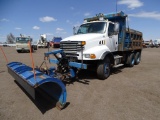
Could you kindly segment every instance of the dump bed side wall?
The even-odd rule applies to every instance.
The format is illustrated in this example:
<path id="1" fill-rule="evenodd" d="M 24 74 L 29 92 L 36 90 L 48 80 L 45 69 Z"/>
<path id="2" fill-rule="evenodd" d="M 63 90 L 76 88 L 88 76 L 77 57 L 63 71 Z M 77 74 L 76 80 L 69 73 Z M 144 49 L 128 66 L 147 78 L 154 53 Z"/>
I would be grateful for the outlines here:
<path id="1" fill-rule="evenodd" d="M 122 12 L 119 13 L 110 15 L 106 15 L 105 17 L 110 21 L 119 23 L 119 27 L 118 42 L 118 51 L 126 51 L 141 50 L 142 48 L 142 42 L 143 40 L 142 33 L 138 31 L 131 29 L 127 28 L 126 24 L 127 22 L 127 15 L 126 15 Z"/>
<path id="2" fill-rule="evenodd" d="M 123 47 L 119 49 L 122 49 L 122 51 L 126 51 L 131 50 L 131 51 L 136 50 L 141 50 L 142 48 L 142 46 L 143 36 L 141 32 L 131 29 L 126 29 L 125 34 Z"/>

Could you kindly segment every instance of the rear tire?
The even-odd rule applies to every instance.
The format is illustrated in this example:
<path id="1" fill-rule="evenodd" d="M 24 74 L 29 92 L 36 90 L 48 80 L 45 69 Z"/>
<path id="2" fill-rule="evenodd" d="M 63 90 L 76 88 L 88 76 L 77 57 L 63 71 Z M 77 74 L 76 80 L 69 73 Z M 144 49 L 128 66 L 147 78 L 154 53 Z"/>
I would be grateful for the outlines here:
<path id="1" fill-rule="evenodd" d="M 97 74 L 98 78 L 103 80 L 107 79 L 110 75 L 110 62 L 109 58 L 105 58 L 104 60 L 98 63 L 97 70 Z"/>
<path id="2" fill-rule="evenodd" d="M 21 53 L 21 50 L 17 50 L 18 53 Z"/>
<path id="3" fill-rule="evenodd" d="M 135 57 L 134 53 L 132 53 L 128 56 L 127 63 L 127 64 L 129 67 L 133 67 L 135 63 Z"/>
<path id="4" fill-rule="evenodd" d="M 140 62 L 141 56 L 140 52 L 137 52 L 135 56 L 135 65 L 138 65 Z"/>
<path id="5" fill-rule="evenodd" d="M 34 46 L 34 50 L 37 50 L 37 46 Z"/>

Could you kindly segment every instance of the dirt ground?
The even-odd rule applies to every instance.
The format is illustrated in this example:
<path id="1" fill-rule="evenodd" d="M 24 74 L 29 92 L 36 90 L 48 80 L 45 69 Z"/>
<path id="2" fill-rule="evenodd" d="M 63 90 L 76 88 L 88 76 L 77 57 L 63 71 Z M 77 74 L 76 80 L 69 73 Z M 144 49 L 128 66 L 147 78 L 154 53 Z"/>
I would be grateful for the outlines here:
<path id="1" fill-rule="evenodd" d="M 67 99 L 68 105 L 64 110 L 60 111 L 54 107 L 46 107 L 43 105 L 37 104 L 14 82 L 14 78 L 7 72 L 6 62 L 1 51 L 0 52 L 0 120 L 159 120 L 160 118 L 160 48 L 147 48 L 143 49 L 141 63 L 131 68 L 122 67 L 122 68 L 114 70 L 109 78 L 103 81 L 98 79 L 94 73 L 85 71 L 81 73 L 80 81 L 77 81 L 72 84 L 68 84 L 66 87 L 68 96 Z M 14 47 L 3 47 L 4 52 L 5 52 L 9 62 L 15 61 L 19 61 L 31 66 L 31 63 L 29 53 L 17 53 Z M 39 66 L 42 62 L 44 53 L 48 49 L 38 49 L 37 52 L 33 53 L 34 57 L 35 65 Z"/>

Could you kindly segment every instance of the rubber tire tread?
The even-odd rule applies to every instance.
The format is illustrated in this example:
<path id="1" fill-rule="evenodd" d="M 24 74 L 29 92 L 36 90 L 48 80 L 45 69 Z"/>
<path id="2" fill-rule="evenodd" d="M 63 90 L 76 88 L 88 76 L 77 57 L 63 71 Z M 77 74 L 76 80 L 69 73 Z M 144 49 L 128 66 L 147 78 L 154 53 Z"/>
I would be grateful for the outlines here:
<path id="1" fill-rule="evenodd" d="M 135 65 L 133 64 L 132 63 L 133 57 L 134 57 L 134 53 L 131 53 L 128 57 L 128 65 L 129 67 L 133 67 Z M 134 59 L 135 59 L 136 58 L 134 58 Z M 135 62 L 134 61 L 134 63 L 135 63 Z"/>
<path id="2" fill-rule="evenodd" d="M 104 74 L 104 66 L 105 68 L 104 64 L 107 62 L 109 62 L 109 67 L 110 65 L 110 61 L 109 58 L 105 58 L 104 60 L 98 63 L 97 70 L 97 75 L 99 79 L 103 80 L 107 79 L 110 75 L 110 66 L 109 68 L 109 74 L 107 75 Z"/>
<path id="3" fill-rule="evenodd" d="M 141 55 L 140 52 L 137 52 L 135 55 L 135 65 L 138 65 L 140 62 Z M 139 61 L 136 60 L 140 59 L 139 60 Z"/>

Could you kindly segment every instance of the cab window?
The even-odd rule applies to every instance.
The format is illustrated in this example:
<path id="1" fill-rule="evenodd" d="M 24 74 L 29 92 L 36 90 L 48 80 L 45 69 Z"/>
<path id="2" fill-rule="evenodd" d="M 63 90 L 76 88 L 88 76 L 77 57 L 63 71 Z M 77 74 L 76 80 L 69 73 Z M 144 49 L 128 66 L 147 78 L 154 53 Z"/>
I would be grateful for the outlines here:
<path id="1" fill-rule="evenodd" d="M 108 32 L 108 36 L 112 36 L 114 33 L 114 24 L 110 23 L 109 22 Z"/>

